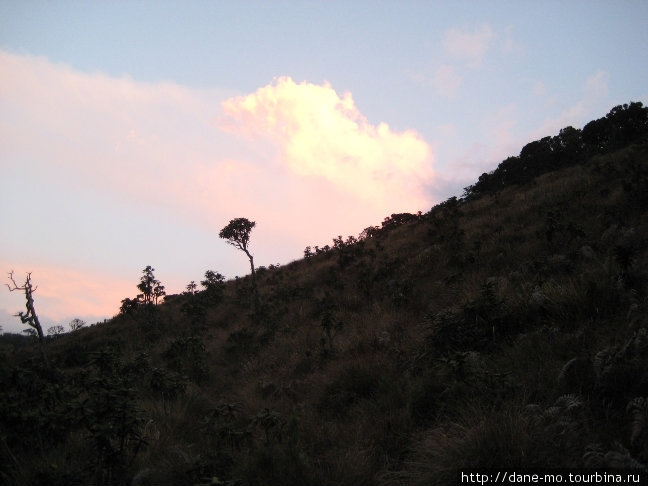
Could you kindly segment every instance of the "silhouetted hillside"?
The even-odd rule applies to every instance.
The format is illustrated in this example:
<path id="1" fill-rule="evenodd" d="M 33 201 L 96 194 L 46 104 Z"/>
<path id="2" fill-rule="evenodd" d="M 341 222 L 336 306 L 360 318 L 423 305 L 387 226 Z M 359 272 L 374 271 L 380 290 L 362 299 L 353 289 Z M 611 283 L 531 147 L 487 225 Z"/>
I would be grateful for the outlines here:
<path id="1" fill-rule="evenodd" d="M 528 144 L 521 150 L 519 156 L 506 158 L 493 172 L 482 174 L 477 183 L 466 188 L 465 197 L 470 198 L 480 195 L 491 193 L 511 184 L 527 183 L 542 174 L 584 162 L 596 155 L 615 151 L 633 143 L 645 142 L 648 136 L 648 110 L 639 102 L 616 106 L 604 117 L 590 122 L 581 130 L 569 126 L 560 130 L 559 134 L 553 137 L 546 137 Z"/>
<path id="2" fill-rule="evenodd" d="M 462 198 L 452 198 L 422 214 L 392 214 L 378 227 L 369 226 L 358 237 L 334 238 L 331 246 L 307 248 L 303 258 L 288 265 L 257 268 L 258 303 L 249 277 L 226 282 L 216 271 L 207 272 L 205 280 L 156 306 L 160 284 L 148 266 L 139 285 L 140 297 L 124 299 L 121 314 L 105 324 L 84 328 L 45 342 L 46 364 L 36 348 L 2 341 L 0 368 L 0 475 L 7 484 L 196 485 L 444 485 L 458 483 L 459 472 L 477 468 L 592 467 L 641 467 L 648 465 L 648 190 L 648 110 L 638 102 L 614 108 L 606 117 L 528 145 L 470 186 Z"/>

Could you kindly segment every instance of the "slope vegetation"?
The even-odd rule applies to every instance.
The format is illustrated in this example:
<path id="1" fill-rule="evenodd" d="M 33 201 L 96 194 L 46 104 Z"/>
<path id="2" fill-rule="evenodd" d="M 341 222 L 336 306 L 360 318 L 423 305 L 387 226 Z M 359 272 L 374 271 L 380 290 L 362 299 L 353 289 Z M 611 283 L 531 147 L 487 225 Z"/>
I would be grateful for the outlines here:
<path id="1" fill-rule="evenodd" d="M 334 485 L 453 485 L 463 469 L 504 467 L 645 467 L 648 462 L 648 190 L 648 110 L 635 103 L 618 108 L 581 130 L 564 129 L 559 136 L 536 142 L 467 189 L 463 197 L 450 199 L 422 215 L 395 214 L 355 238 L 335 238 L 331 246 L 306 250 L 305 258 L 285 266 L 257 269 L 260 305 L 256 307 L 249 277 L 225 282 L 212 272 L 200 292 L 193 288 L 158 305 L 128 300 L 123 312 L 108 323 L 81 329 L 46 343 L 47 364 L 37 349 L 4 341 L 0 369 L 1 478 L 9 484 L 111 484 Z"/>

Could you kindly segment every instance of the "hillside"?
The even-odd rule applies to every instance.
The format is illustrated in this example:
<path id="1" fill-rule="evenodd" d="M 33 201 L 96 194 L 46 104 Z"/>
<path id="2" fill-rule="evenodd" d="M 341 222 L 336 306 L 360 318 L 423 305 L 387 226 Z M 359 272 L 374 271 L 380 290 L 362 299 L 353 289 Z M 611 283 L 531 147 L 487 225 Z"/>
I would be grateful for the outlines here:
<path id="1" fill-rule="evenodd" d="M 24 346 L 2 340 L 0 367 L 0 476 L 7 484 L 192 485 L 441 485 L 457 483 L 459 472 L 474 468 L 599 467 L 648 466 L 648 190 L 648 110 L 638 102 L 613 109 L 606 117 L 531 144 L 470 186 L 462 198 L 452 198 L 419 215 L 395 214 L 356 237 L 334 239 L 332 246 L 308 248 L 303 259 L 284 266 L 257 269 L 260 308 L 255 312 L 250 277 L 225 282 L 215 274 L 208 275 L 201 291 L 194 287 L 157 305 L 127 298 L 121 314 L 108 322 L 45 341 L 43 356 L 36 345 Z"/>

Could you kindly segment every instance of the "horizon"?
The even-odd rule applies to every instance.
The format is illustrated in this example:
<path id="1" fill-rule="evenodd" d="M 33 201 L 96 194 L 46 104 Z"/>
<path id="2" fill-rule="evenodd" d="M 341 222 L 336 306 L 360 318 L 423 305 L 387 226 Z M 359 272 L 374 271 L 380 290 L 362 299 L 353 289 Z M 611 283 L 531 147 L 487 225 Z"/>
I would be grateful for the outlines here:
<path id="1" fill-rule="evenodd" d="M 355 235 L 393 213 L 426 211 L 464 188 L 532 141 L 604 116 L 613 106 L 637 100 L 648 105 L 648 67 L 639 62 L 648 48 L 648 34 L 641 22 L 648 17 L 648 4 L 637 2 L 501 3 L 359 3 L 309 2 L 187 4 L 178 2 L 98 3 L 79 8 L 70 2 L 0 3 L 0 148 L 2 227 L 0 267 L 5 274 L 14 269 L 18 284 L 28 270 L 38 288 L 34 300 L 44 328 L 79 318 L 91 324 L 117 314 L 122 299 L 135 296 L 142 269 L 150 264 L 169 294 L 181 293 L 191 280 L 199 282 L 209 269 L 232 279 L 250 272 L 246 258 L 217 237 L 229 220 L 242 216 L 257 222 L 250 244 L 258 267 L 301 259 L 305 246 L 330 244 L 333 237 Z M 23 295 L 5 289 L 0 294 L 0 324 L 6 333 L 26 329 L 13 314 L 25 307 Z"/>

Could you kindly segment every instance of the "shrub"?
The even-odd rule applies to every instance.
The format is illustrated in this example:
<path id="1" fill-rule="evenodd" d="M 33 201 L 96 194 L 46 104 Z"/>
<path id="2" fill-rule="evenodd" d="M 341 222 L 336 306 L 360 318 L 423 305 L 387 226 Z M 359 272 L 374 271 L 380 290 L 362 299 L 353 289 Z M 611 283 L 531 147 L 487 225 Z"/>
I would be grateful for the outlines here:
<path id="1" fill-rule="evenodd" d="M 377 370 L 356 365 L 352 365 L 342 370 L 334 381 L 328 384 L 319 399 L 317 405 L 319 412 L 325 416 L 333 418 L 336 417 L 343 417 L 348 414 L 353 405 L 363 400 L 372 398 L 379 388 L 380 380 Z"/>

